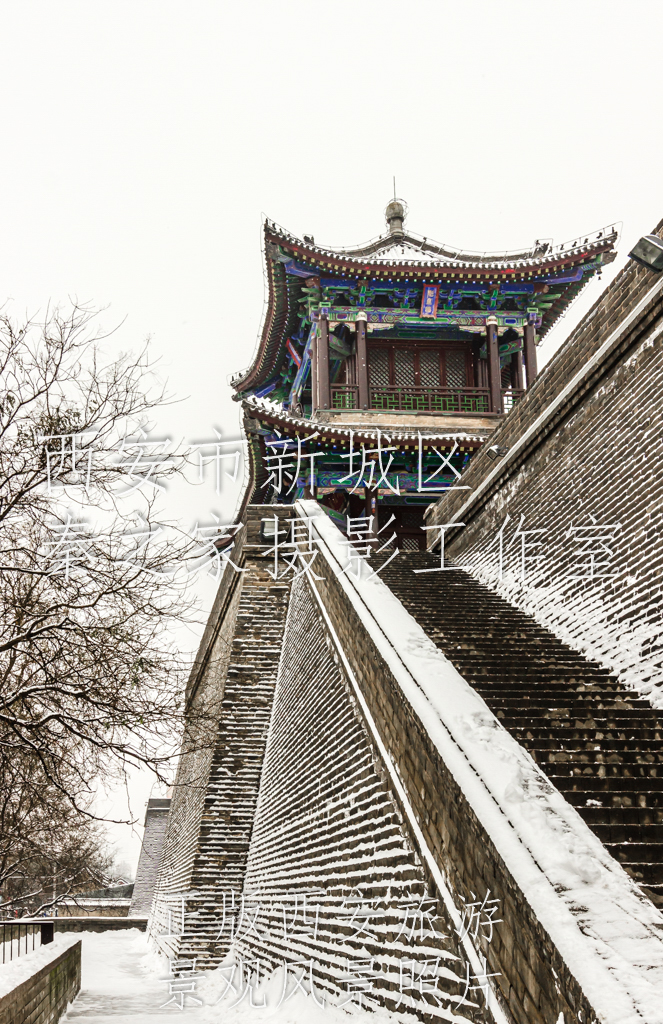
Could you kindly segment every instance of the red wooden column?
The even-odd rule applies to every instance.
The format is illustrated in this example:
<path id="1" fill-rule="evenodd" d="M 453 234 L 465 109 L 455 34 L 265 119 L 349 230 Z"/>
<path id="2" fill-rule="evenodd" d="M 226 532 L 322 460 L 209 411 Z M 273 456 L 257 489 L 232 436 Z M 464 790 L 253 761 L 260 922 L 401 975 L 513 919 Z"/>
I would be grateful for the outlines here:
<path id="1" fill-rule="evenodd" d="M 363 409 L 369 409 L 369 390 L 367 344 L 366 340 L 367 314 L 359 311 L 356 322 L 356 367 L 358 391 L 358 408 Z"/>
<path id="2" fill-rule="evenodd" d="M 510 371 L 511 375 L 511 387 L 518 390 L 523 390 L 523 368 L 522 353 L 519 351 L 512 354 L 511 359 Z"/>
<path id="3" fill-rule="evenodd" d="M 318 357 L 317 352 L 317 332 L 314 332 L 312 341 L 311 350 L 311 411 L 313 415 L 319 406 L 318 397 L 318 385 L 317 362 Z"/>
<path id="4" fill-rule="evenodd" d="M 533 324 L 526 324 L 524 328 L 524 355 L 527 389 L 531 387 L 537 375 L 537 360 L 535 340 L 535 329 Z"/>
<path id="5" fill-rule="evenodd" d="M 487 360 L 477 356 L 477 382 L 476 386 L 480 388 L 488 388 L 488 381 L 487 372 L 488 364 Z"/>
<path id="6" fill-rule="evenodd" d="M 317 341 L 317 374 L 318 396 L 318 409 L 329 409 L 331 404 L 329 366 L 328 322 L 326 317 L 320 317 Z"/>
<path id="7" fill-rule="evenodd" d="M 490 412 L 495 413 L 502 413 L 502 407 L 500 364 L 498 343 L 497 318 L 490 315 L 487 319 L 487 355 L 490 396 Z"/>

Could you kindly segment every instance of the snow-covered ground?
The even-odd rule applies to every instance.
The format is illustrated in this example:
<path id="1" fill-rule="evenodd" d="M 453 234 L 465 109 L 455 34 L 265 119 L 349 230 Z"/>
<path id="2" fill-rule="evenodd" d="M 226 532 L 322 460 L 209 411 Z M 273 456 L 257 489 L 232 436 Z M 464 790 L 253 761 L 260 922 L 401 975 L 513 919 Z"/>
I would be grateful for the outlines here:
<path id="1" fill-rule="evenodd" d="M 204 1004 L 198 1007 L 189 995 L 184 995 L 184 1010 L 175 1005 L 163 1008 L 170 997 L 167 961 L 154 953 L 149 947 L 144 933 L 133 929 L 125 931 L 81 934 L 82 942 L 82 990 L 63 1020 L 72 1021 L 111 1021 L 115 1024 L 140 1024 L 143 1019 L 152 1024 L 183 1020 L 198 1024 L 217 1024 L 222 1019 L 225 1024 L 350 1024 L 394 1024 L 404 1018 L 384 1011 L 370 1012 L 354 1005 L 344 1009 L 332 1005 L 318 1006 L 312 997 L 298 991 L 288 998 L 292 985 L 288 985 L 285 999 L 278 1005 L 283 989 L 282 973 L 279 969 L 253 996 L 254 1002 L 265 1006 L 250 1006 L 248 996 L 237 1006 L 231 1007 L 236 998 L 231 992 L 223 998 L 228 972 L 212 971 L 196 976 L 193 996 Z"/>

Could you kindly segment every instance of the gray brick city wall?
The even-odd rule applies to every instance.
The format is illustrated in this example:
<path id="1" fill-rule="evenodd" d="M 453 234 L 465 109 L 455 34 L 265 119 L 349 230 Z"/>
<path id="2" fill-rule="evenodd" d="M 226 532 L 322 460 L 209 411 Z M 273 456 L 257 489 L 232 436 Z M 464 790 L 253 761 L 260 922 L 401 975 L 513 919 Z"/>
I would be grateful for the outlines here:
<path id="1" fill-rule="evenodd" d="M 143 917 L 149 915 L 157 880 L 168 820 L 170 800 L 150 799 L 147 808 L 144 832 L 129 913 L 129 917 Z"/>
<path id="2" fill-rule="evenodd" d="M 10 992 L 0 998 L 0 1024 L 56 1024 L 66 1011 L 69 1003 L 73 1002 L 81 987 L 81 941 L 77 941 L 51 962 L 41 968 L 33 975 Z"/>
<path id="3" fill-rule="evenodd" d="M 466 992 L 468 973 L 473 975 L 445 906 L 430 898 L 421 861 L 404 830 L 401 813 L 390 791 L 386 770 L 372 744 L 308 583 L 299 577 L 293 589 L 243 895 L 244 902 L 225 923 L 228 942 L 236 929 L 238 953 L 275 967 L 282 961 L 314 961 L 314 985 L 346 994 L 350 966 L 374 957 L 380 969 L 365 1002 L 422 1014 L 427 1020 L 448 1019 L 449 1001 L 423 995 L 407 983 L 410 976 L 439 961 L 439 992 L 449 993 L 459 1019 L 487 1021 L 481 989 Z M 435 988 L 430 974 L 421 987 Z"/>
<path id="4" fill-rule="evenodd" d="M 528 903 L 388 667 L 329 564 L 316 562 L 316 570 L 324 579 L 314 584 L 339 640 L 337 651 L 302 581 L 297 583 L 285 628 L 289 587 L 267 575 L 271 564 L 258 549 L 261 507 L 251 506 L 247 525 L 245 573 L 228 590 L 209 626 L 190 693 L 192 702 L 216 700 L 218 716 L 212 747 L 189 750 L 190 764 L 205 763 L 192 788 L 183 769 L 175 791 L 157 900 L 151 926 L 153 936 L 165 931 L 174 894 L 188 892 L 183 934 L 171 947 L 209 967 L 223 959 L 236 929 L 240 949 L 274 964 L 280 959 L 320 957 L 319 985 L 338 986 L 340 961 L 356 959 L 359 949 L 388 949 L 387 967 L 377 985 L 380 999 L 394 1006 L 398 965 L 404 962 L 397 922 L 405 894 L 427 894 L 438 899 L 439 928 L 448 944 L 432 948 L 450 953 L 448 984 L 457 984 L 464 962 L 425 857 L 431 854 L 452 895 L 456 913 L 479 894 L 499 900 L 501 918 L 490 943 L 482 932 L 477 939 L 489 973 L 494 974 L 507 1013 L 518 1024 L 558 1024 L 559 1018 L 591 1024 L 596 1017 L 574 977 Z M 284 890 L 307 897 L 309 927 L 311 905 L 321 905 L 317 934 L 282 935 Z M 377 900 L 379 932 L 372 938 L 348 932 L 344 901 L 361 895 Z M 387 771 L 373 748 L 373 727 L 387 750 L 423 838 L 421 849 Z M 257 903 L 271 916 L 269 933 L 244 935 Z M 357 704 L 340 665 L 345 655 L 359 688 Z M 469 1020 L 489 1019 L 484 1006 L 458 1008 Z M 361 728 L 360 694 L 371 718 Z"/>
<path id="5" fill-rule="evenodd" d="M 216 939 L 223 919 L 223 903 L 218 894 L 231 889 L 241 889 L 257 796 L 287 608 L 289 586 L 270 577 L 271 560 L 262 556 L 264 545 L 260 546 L 260 523 L 263 516 L 291 517 L 292 510 L 250 505 L 246 527 L 232 555 L 235 564 L 246 569 L 240 573 L 227 565 L 187 690 L 191 711 L 187 737 L 174 788 L 161 867 L 149 927 L 151 937 L 168 954 L 196 955 L 201 965 L 214 966 L 225 953 Z M 182 910 L 185 916 L 182 935 Z"/>
<path id="6" fill-rule="evenodd" d="M 426 843 L 449 886 L 458 907 L 489 891 L 500 903 L 502 921 L 490 942 L 480 935 L 481 948 L 500 991 L 505 1006 L 517 1024 L 558 1024 L 560 1018 L 589 1024 L 596 1019 L 593 1009 L 549 936 L 543 928 L 434 745 L 426 729 L 405 698 L 404 694 L 345 594 L 332 568 L 323 563 L 318 572 L 325 580 L 315 583 L 382 739 L 393 760 Z M 433 878 L 425 878 L 430 892 L 436 892 Z M 410 839 L 416 849 L 416 836 Z"/>
<path id="7" fill-rule="evenodd" d="M 201 963 L 212 967 L 227 951 L 217 939 L 223 922 L 223 892 L 242 890 L 250 838 L 253 824 L 286 616 L 289 585 L 272 579 L 267 570 L 268 562 L 248 556 L 223 699 L 218 735 L 210 770 L 190 884 L 192 895 L 187 901 L 186 929 L 179 951 L 184 955 L 196 955 Z"/>
<path id="8" fill-rule="evenodd" d="M 511 451 L 501 460 L 491 461 L 488 452 L 480 452 L 461 481 L 472 491 L 451 493 L 438 503 L 427 519 L 429 525 L 460 520 L 466 527 L 448 532 L 447 553 L 577 649 L 619 672 L 621 680 L 649 696 L 656 707 L 663 707 L 663 591 L 661 585 L 663 509 L 663 401 L 663 279 L 632 262 L 615 279 L 492 438 L 493 443 Z M 608 552 L 596 540 L 600 577 L 576 579 L 590 572 L 590 556 L 580 546 L 592 534 L 570 529 L 593 524 L 614 529 L 602 533 Z M 525 539 L 542 543 L 529 554 L 543 556 L 538 564 L 526 554 L 524 582 L 522 578 L 522 539 L 514 536 L 523 516 L 522 530 L 540 529 L 546 532 Z M 504 531 L 503 579 L 499 580 L 497 535 L 508 514 L 511 518 Z M 653 287 L 658 289 L 640 312 L 636 309 Z M 591 358 L 606 344 L 602 358 L 594 364 Z M 574 388 L 568 387 L 576 374 L 584 375 Z"/>
<path id="9" fill-rule="evenodd" d="M 191 890 L 193 865 L 199 843 L 199 834 L 220 718 L 226 676 L 242 589 L 243 574 L 236 574 L 231 566 L 226 566 L 215 605 L 215 618 L 211 618 L 188 688 L 188 721 L 173 792 L 157 881 L 148 928 L 151 937 L 166 953 L 176 954 L 178 946 L 177 938 L 163 939 L 164 934 L 177 934 L 173 930 L 173 915 L 179 912 L 178 898 Z"/>

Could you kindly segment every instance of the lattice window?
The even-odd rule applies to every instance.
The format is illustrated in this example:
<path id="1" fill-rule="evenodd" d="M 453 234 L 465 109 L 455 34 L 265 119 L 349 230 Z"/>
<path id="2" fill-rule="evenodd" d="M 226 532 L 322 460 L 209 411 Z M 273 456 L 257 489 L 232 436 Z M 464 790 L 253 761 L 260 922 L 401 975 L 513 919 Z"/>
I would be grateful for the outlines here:
<path id="1" fill-rule="evenodd" d="M 418 537 L 405 536 L 399 537 L 399 546 L 402 551 L 417 551 L 420 547 L 420 543 Z"/>
<path id="2" fill-rule="evenodd" d="M 411 510 L 413 511 L 405 511 L 401 512 L 400 520 L 402 527 L 414 528 L 418 528 L 423 525 L 423 510 L 419 511 Z"/>
<path id="3" fill-rule="evenodd" d="M 463 350 L 449 350 L 445 353 L 446 371 L 446 388 L 466 388 L 466 377 L 465 354 Z"/>
<path id="4" fill-rule="evenodd" d="M 353 388 L 345 388 L 339 386 L 332 391 L 332 408 L 345 408 L 354 409 L 356 406 L 356 390 Z"/>
<path id="5" fill-rule="evenodd" d="M 389 359 L 388 350 L 384 349 L 370 349 L 369 356 L 370 382 L 372 387 L 382 387 L 389 386 L 390 382 L 389 377 Z"/>
<path id="6" fill-rule="evenodd" d="M 438 352 L 424 350 L 420 352 L 420 378 L 422 387 L 429 387 L 440 388 L 440 357 Z"/>
<path id="7" fill-rule="evenodd" d="M 401 350 L 397 349 L 395 352 L 395 385 L 403 387 L 413 387 L 415 383 L 414 368 L 414 353 L 410 350 Z"/>

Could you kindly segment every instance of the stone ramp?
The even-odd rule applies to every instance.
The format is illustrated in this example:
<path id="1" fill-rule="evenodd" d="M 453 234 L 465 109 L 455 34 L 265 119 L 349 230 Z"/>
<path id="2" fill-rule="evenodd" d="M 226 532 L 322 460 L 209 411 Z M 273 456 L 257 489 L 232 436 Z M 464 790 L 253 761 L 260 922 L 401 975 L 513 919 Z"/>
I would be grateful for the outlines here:
<path id="1" fill-rule="evenodd" d="M 663 905 L 663 723 L 650 704 L 622 685 L 609 671 L 583 657 L 529 617 L 462 570 L 416 574 L 412 571 L 439 566 L 439 554 L 402 553 L 379 574 L 432 640 L 484 700 L 503 725 L 526 750 L 643 891 L 658 906 Z"/>
<path id="2" fill-rule="evenodd" d="M 234 577 L 206 642 L 212 668 L 199 670 L 195 695 L 220 694 L 212 749 L 200 752 L 201 764 L 181 771 L 172 803 L 192 812 L 170 815 L 171 858 L 162 873 L 162 903 L 181 892 L 183 933 L 175 934 L 177 952 L 211 968 L 223 958 L 231 943 L 244 959 L 309 969 L 317 988 L 346 997 L 358 971 L 370 971 L 365 995 L 387 1008 L 431 1018 L 546 1024 L 599 1018 L 607 1024 L 663 1023 L 663 917 L 563 796 L 572 792 L 583 810 L 607 814 L 611 806 L 594 786 L 609 786 L 611 761 L 600 745 L 615 714 L 650 711 L 598 666 L 588 663 L 464 572 L 413 574 L 412 568 L 433 568 L 435 559 L 424 552 L 401 556 L 370 581 L 347 571 L 347 545 L 336 528 L 312 501 L 297 503 L 294 513 L 315 518 L 316 576 L 273 580 L 253 538 L 259 525 L 249 518 L 245 573 Z M 435 925 L 417 938 L 402 928 L 416 898 Z M 468 906 L 494 903 L 499 920 L 481 920 L 470 936 L 466 928 Z M 413 994 L 414 972 L 434 964 L 436 989 Z M 153 910 L 151 932 L 163 947 L 164 924 Z M 613 845 L 632 855 L 639 846 L 616 837 Z M 655 728 L 642 724 L 641 745 Z"/>

